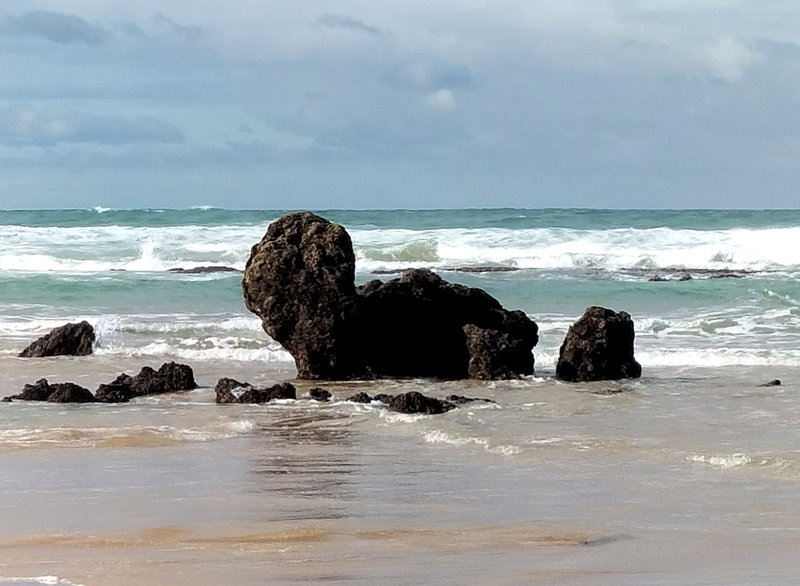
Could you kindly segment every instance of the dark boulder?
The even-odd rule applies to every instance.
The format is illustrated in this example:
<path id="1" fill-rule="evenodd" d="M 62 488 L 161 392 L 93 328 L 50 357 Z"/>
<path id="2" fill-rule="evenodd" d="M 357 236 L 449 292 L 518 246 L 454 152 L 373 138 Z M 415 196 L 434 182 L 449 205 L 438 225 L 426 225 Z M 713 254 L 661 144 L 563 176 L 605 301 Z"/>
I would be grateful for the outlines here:
<path id="1" fill-rule="evenodd" d="M 364 365 L 355 349 L 352 324 L 356 310 L 354 276 L 355 272 L 355 258 L 350 238 L 344 228 L 308 212 L 286 215 L 270 225 L 264 238 L 253 247 L 244 272 L 242 286 L 246 307 L 261 317 L 265 331 L 288 350 L 295 359 L 298 379 L 345 379 L 364 376 Z"/>
<path id="2" fill-rule="evenodd" d="M 483 290 L 450 283 L 429 270 L 418 269 L 406 272 L 399 278 L 383 283 L 375 279 L 358 288 L 360 296 L 359 311 L 362 352 L 370 369 L 380 376 L 401 377 L 413 377 L 417 376 L 450 379 L 467 378 L 471 374 L 469 369 L 471 356 L 464 327 L 470 325 L 498 331 L 498 335 L 508 335 L 508 343 L 528 355 L 521 360 L 514 354 L 514 363 L 500 363 L 512 354 L 508 352 L 489 365 L 496 378 L 507 376 L 512 377 L 533 372 L 532 348 L 538 342 L 538 327 L 522 311 L 506 311 L 497 300 Z"/>
<path id="3" fill-rule="evenodd" d="M 314 400 L 323 402 L 327 401 L 331 398 L 332 394 L 324 388 L 314 387 L 309 390 L 309 397 Z"/>
<path id="4" fill-rule="evenodd" d="M 497 332 L 495 346 L 510 349 L 494 360 L 484 360 L 485 366 L 476 372 L 491 378 L 509 377 L 532 373 L 533 361 L 531 350 L 538 340 L 537 326 L 524 313 L 505 310 L 497 300 L 482 290 L 446 282 L 433 272 L 421 269 L 408 271 L 399 278 L 384 282 L 374 280 L 358 288 L 354 286 L 355 260 L 351 240 L 345 229 L 309 212 L 286 215 L 270 225 L 264 238 L 253 247 L 244 274 L 242 285 L 246 307 L 261 317 L 264 330 L 293 355 L 300 379 L 351 379 L 375 376 L 459 379 L 469 376 L 470 353 L 464 328 L 468 324 Z M 512 363 L 503 363 L 504 358 L 511 358 Z"/>
<path id="5" fill-rule="evenodd" d="M 296 389 L 291 383 L 285 382 L 276 384 L 268 388 L 261 389 L 252 387 L 247 389 L 237 398 L 236 403 L 244 403 L 258 404 L 266 403 L 276 399 L 296 399 Z"/>
<path id="6" fill-rule="evenodd" d="M 224 377 L 219 379 L 215 387 L 215 402 L 219 404 L 226 404 L 238 402 L 238 398 L 233 391 L 236 389 L 242 389 L 242 391 L 252 388 L 252 386 L 248 383 L 244 383 L 232 378 Z"/>
<path id="7" fill-rule="evenodd" d="M 52 392 L 47 400 L 48 402 L 67 403 L 87 403 L 96 402 L 96 398 L 89 390 L 74 383 L 67 382 L 65 383 L 58 383 L 51 386 Z"/>
<path id="8" fill-rule="evenodd" d="M 87 389 L 71 382 L 49 384 L 46 379 L 40 379 L 34 385 L 28 384 L 25 385 L 22 392 L 14 396 L 6 397 L 7 400 L 15 400 L 42 401 L 65 403 L 82 403 L 95 402 L 96 400 L 93 394 Z"/>
<path id="9" fill-rule="evenodd" d="M 109 403 L 117 403 L 128 402 L 133 396 L 132 383 L 133 377 L 123 373 L 118 376 L 112 383 L 101 384 L 96 391 L 95 395 L 98 401 Z"/>
<path id="10" fill-rule="evenodd" d="M 766 387 L 777 386 L 781 386 L 782 383 L 780 379 L 773 379 L 769 381 L 758 386 Z"/>
<path id="11" fill-rule="evenodd" d="M 32 343 L 18 355 L 22 357 L 41 357 L 62 355 L 79 356 L 84 356 L 92 354 L 92 345 L 95 340 L 95 334 L 92 326 L 86 320 L 79 323 L 69 323 L 54 329 L 49 333 Z"/>
<path id="12" fill-rule="evenodd" d="M 390 397 L 387 403 L 390 410 L 402 413 L 411 414 L 441 414 L 455 408 L 456 404 L 427 396 L 415 391 L 410 392 Z"/>
<path id="13" fill-rule="evenodd" d="M 173 362 L 162 364 L 158 371 L 148 366 L 143 367 L 137 375 L 132 377 L 123 373 L 110 383 L 100 385 L 97 391 L 97 399 L 103 402 L 126 402 L 135 397 L 196 389 L 197 385 L 194 379 L 191 367 Z"/>
<path id="14" fill-rule="evenodd" d="M 574 381 L 614 380 L 624 378 L 636 378 L 641 376 L 641 367 L 634 357 L 634 324 L 629 314 L 623 311 L 618 313 L 601 307 L 594 306 L 586 309 L 584 315 L 570 327 L 567 335 L 561 347 L 556 370 L 557 377 L 563 380 Z"/>

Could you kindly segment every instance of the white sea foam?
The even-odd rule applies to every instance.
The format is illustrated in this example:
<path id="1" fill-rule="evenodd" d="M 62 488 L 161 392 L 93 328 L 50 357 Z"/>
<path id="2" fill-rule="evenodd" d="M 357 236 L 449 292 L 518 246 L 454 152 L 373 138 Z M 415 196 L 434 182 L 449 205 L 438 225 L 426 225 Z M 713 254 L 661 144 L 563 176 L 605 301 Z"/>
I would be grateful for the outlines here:
<path id="1" fill-rule="evenodd" d="M 522 229 L 485 228 L 475 229 L 456 228 L 421 230 L 399 229 L 350 229 L 360 272 L 407 267 L 450 267 L 495 264 L 532 269 L 594 269 L 612 271 L 627 268 L 656 269 L 678 267 L 718 270 L 800 270 L 800 261 L 794 245 L 800 238 L 800 228 L 738 229 L 700 231 L 664 228 L 587 230 L 551 227 Z M 0 238 L 4 243 L 4 254 L 0 256 L 0 270 L 47 272 L 55 271 L 94 272 L 115 270 L 150 271 L 218 264 L 243 268 L 252 244 L 263 236 L 266 226 L 195 226 L 133 227 L 129 226 L 51 227 L 0 226 Z"/>
<path id="2" fill-rule="evenodd" d="M 424 432 L 424 438 L 427 443 L 434 444 L 445 444 L 459 447 L 467 445 L 475 445 L 481 447 L 490 453 L 506 456 L 510 456 L 518 454 L 522 450 L 517 446 L 504 444 L 492 445 L 488 437 L 463 437 L 448 433 L 441 430 L 433 430 Z"/>

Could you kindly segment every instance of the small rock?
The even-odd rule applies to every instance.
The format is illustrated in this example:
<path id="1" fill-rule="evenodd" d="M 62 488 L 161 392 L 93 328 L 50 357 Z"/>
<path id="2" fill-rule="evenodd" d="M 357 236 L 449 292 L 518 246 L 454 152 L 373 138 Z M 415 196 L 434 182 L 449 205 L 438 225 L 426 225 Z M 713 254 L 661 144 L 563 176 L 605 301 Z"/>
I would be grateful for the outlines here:
<path id="1" fill-rule="evenodd" d="M 359 403 L 371 403 L 373 399 L 370 395 L 365 392 L 360 392 L 348 397 L 347 401 Z"/>
<path id="2" fill-rule="evenodd" d="M 314 387 L 309 390 L 309 396 L 311 399 L 323 402 L 328 401 L 332 395 L 329 391 L 319 387 Z"/>
<path id="3" fill-rule="evenodd" d="M 452 403 L 427 396 L 415 391 L 413 391 L 391 397 L 388 403 L 389 409 L 400 413 L 413 414 L 421 413 L 426 414 L 441 414 L 457 407 Z"/>
<path id="4" fill-rule="evenodd" d="M 779 386 L 782 384 L 780 379 L 774 379 L 772 380 L 767 382 L 760 385 L 760 386 L 764 387 Z"/>
<path id="5" fill-rule="evenodd" d="M 32 343 L 19 354 L 21 358 L 42 357 L 62 355 L 79 356 L 84 356 L 92 354 L 92 345 L 95 340 L 95 334 L 92 326 L 86 320 L 79 323 L 68 323 L 55 329 Z"/>

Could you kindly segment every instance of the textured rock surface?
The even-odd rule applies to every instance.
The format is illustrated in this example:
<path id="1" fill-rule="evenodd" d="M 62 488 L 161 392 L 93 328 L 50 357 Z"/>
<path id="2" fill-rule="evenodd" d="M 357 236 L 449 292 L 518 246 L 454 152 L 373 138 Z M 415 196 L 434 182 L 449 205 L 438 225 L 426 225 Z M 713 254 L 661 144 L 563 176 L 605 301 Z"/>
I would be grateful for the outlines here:
<path id="1" fill-rule="evenodd" d="M 426 396 L 418 392 L 415 391 L 393 396 L 387 401 L 388 408 L 397 412 L 411 414 L 441 414 L 455 408 L 457 406 L 450 402 Z"/>
<path id="2" fill-rule="evenodd" d="M 92 354 L 92 345 L 95 340 L 95 334 L 92 326 L 86 320 L 78 323 L 69 323 L 56 328 L 31 344 L 18 355 L 22 357 L 41 357 L 62 355 L 83 356 Z"/>
<path id="3" fill-rule="evenodd" d="M 421 376 L 448 379 L 468 378 L 469 374 L 470 353 L 464 327 L 469 324 L 482 328 L 495 329 L 513 338 L 515 344 L 527 354 L 527 364 L 499 364 L 503 357 L 492 363 L 497 378 L 510 378 L 533 372 L 532 348 L 538 340 L 537 327 L 524 313 L 505 310 L 498 301 L 483 290 L 450 283 L 429 270 L 419 269 L 406 272 L 399 278 L 383 283 L 377 280 L 368 282 L 357 290 L 361 296 L 359 308 L 361 338 L 364 342 L 363 354 L 370 369 L 380 376 L 403 377 Z"/>
<path id="4" fill-rule="evenodd" d="M 385 282 L 374 280 L 358 288 L 354 286 L 355 260 L 351 241 L 344 228 L 308 212 L 286 215 L 271 225 L 263 239 L 253 247 L 245 271 L 242 284 L 246 307 L 261 317 L 264 330 L 294 356 L 299 379 L 350 379 L 374 376 L 405 377 L 417 376 L 456 379 L 469 377 L 471 356 L 475 357 L 475 373 L 482 378 L 509 378 L 533 373 L 532 349 L 538 340 L 537 327 L 523 312 L 505 310 L 498 301 L 482 290 L 446 282 L 433 272 L 420 269 L 408 271 L 399 278 Z M 471 355 L 464 328 L 468 324 L 499 333 L 483 336 L 496 338 L 494 348 L 504 349 L 496 359 L 481 358 L 480 351 L 491 346 L 475 344 Z"/>
<path id="5" fill-rule="evenodd" d="M 137 375 L 132 377 L 123 373 L 110 383 L 100 385 L 96 392 L 97 400 L 104 402 L 126 402 L 135 397 L 196 389 L 197 387 L 191 367 L 173 362 L 162 364 L 158 371 L 148 366 L 143 367 Z"/>
<path id="6" fill-rule="evenodd" d="M 34 385 L 26 384 L 21 393 L 5 398 L 5 400 L 45 401 L 63 403 L 76 402 L 81 403 L 94 402 L 95 398 L 89 390 L 70 382 L 49 384 L 46 379 L 40 379 Z"/>
<path id="7" fill-rule="evenodd" d="M 470 378 L 489 380 L 494 379 L 506 379 L 513 378 L 518 375 L 532 375 L 534 371 L 534 359 L 530 349 L 530 340 L 537 338 L 537 331 L 521 332 L 516 336 L 509 333 L 493 329 L 480 328 L 469 323 L 463 327 L 466 338 L 466 343 L 469 356 L 468 369 L 468 374 Z M 524 320 L 518 319 L 520 325 L 525 324 Z"/>
<path id="8" fill-rule="evenodd" d="M 561 347 L 556 370 L 557 378 L 569 381 L 590 381 L 641 377 L 641 367 L 634 357 L 634 324 L 629 314 L 623 311 L 618 313 L 601 307 L 593 306 L 587 308 L 583 316 L 571 326 Z"/>
<path id="9" fill-rule="evenodd" d="M 356 309 L 354 280 L 355 258 L 350 237 L 343 228 L 309 212 L 286 215 L 270 225 L 264 238 L 252 248 L 244 273 L 242 285 L 246 307 L 261 317 L 264 330 L 294 356 L 299 379 L 344 379 L 362 376 L 364 371 L 359 355 L 355 353 L 352 324 Z"/>

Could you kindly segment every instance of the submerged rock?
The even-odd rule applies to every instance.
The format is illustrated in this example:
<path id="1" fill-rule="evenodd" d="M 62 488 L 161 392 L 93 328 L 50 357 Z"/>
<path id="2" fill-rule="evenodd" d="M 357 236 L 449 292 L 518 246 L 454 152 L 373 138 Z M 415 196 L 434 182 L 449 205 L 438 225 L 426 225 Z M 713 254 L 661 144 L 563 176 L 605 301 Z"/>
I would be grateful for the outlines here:
<path id="1" fill-rule="evenodd" d="M 78 323 L 68 323 L 55 329 L 32 343 L 19 354 L 20 357 L 42 357 L 63 355 L 78 356 L 84 356 L 92 354 L 92 345 L 95 340 L 95 334 L 92 326 L 86 320 Z"/>
<path id="2" fill-rule="evenodd" d="M 256 388 L 251 387 L 247 389 L 239 396 L 235 402 L 244 404 L 247 403 L 257 404 L 266 403 L 272 400 L 279 399 L 296 399 L 296 389 L 291 383 L 283 382 L 264 389 Z"/>
<path id="3" fill-rule="evenodd" d="M 453 394 L 446 397 L 445 400 L 454 404 L 459 405 L 473 403 L 477 402 L 492 403 L 497 403 L 490 399 L 485 398 L 469 397 L 458 395 Z"/>
<path id="4" fill-rule="evenodd" d="M 390 397 L 386 402 L 390 410 L 402 413 L 411 414 L 442 414 L 457 407 L 456 405 L 450 402 L 426 396 L 417 391 L 410 392 Z"/>
<path id="5" fill-rule="evenodd" d="M 373 399 L 368 393 L 364 392 L 360 392 L 348 397 L 347 401 L 366 404 L 371 403 Z"/>
<path id="6" fill-rule="evenodd" d="M 286 382 L 277 384 L 267 388 L 257 388 L 247 383 L 243 383 L 231 378 L 220 378 L 215 387 L 215 401 L 219 404 L 257 404 L 266 403 L 274 399 L 296 399 L 296 388 L 290 383 Z"/>
<path id="7" fill-rule="evenodd" d="M 634 357 L 634 324 L 629 314 L 623 311 L 618 313 L 601 307 L 593 306 L 587 308 L 583 316 L 572 325 L 560 349 L 556 372 L 558 378 L 569 381 L 590 381 L 641 377 L 641 367 Z"/>
<path id="8" fill-rule="evenodd" d="M 270 225 L 264 238 L 253 247 L 243 277 L 242 286 L 246 307 L 261 317 L 264 330 L 294 356 L 299 379 L 351 379 L 375 376 L 406 377 L 418 376 L 454 379 L 469 377 L 471 356 L 482 364 L 473 371 L 482 377 L 503 378 L 533 373 L 532 349 L 538 340 L 538 326 L 523 313 L 507 311 L 494 298 L 482 290 L 446 282 L 433 272 L 421 269 L 413 270 L 385 283 L 375 280 L 357 288 L 354 284 L 355 258 L 350 237 L 343 228 L 309 212 L 286 215 Z M 493 361 L 479 355 L 483 346 L 474 343 L 469 350 L 464 326 L 470 325 L 498 332 L 490 335 L 496 348 L 514 348 Z"/>
<path id="9" fill-rule="evenodd" d="M 314 400 L 324 402 L 328 401 L 332 395 L 330 392 L 323 388 L 318 387 L 314 387 L 309 390 L 309 397 Z"/>
<path id="10" fill-rule="evenodd" d="M 760 385 L 758 385 L 764 387 L 777 386 L 781 386 L 782 383 L 780 379 L 774 379 Z"/>

